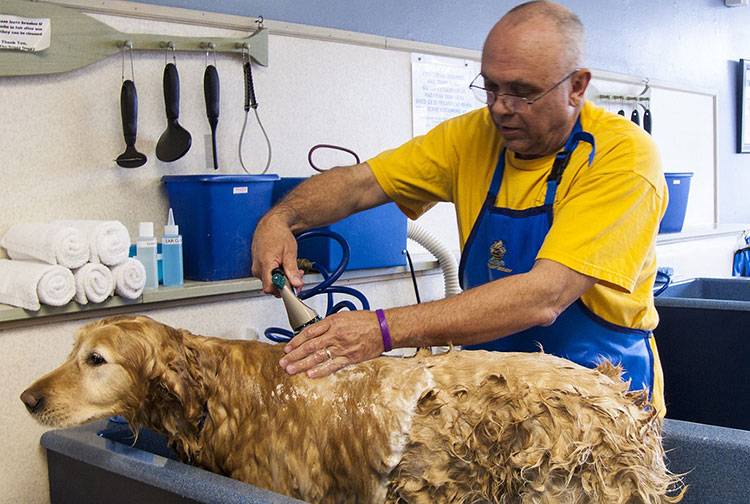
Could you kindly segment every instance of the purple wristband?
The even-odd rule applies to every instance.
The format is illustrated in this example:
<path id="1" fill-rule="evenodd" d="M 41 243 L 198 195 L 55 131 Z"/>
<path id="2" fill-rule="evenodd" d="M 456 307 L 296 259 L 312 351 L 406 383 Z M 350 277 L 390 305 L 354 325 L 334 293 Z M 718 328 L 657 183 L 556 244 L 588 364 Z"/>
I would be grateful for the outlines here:
<path id="1" fill-rule="evenodd" d="M 377 316 L 378 320 L 385 352 L 392 351 L 392 342 L 390 333 L 389 329 L 384 313 L 382 309 L 377 309 L 375 312 Z"/>

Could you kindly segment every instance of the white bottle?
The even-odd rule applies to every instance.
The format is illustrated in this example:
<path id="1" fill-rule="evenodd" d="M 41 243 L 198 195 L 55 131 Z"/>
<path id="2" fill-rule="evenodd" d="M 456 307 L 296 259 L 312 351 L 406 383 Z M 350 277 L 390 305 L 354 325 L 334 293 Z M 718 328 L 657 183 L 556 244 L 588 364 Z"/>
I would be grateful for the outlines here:
<path id="1" fill-rule="evenodd" d="M 139 236 L 136 243 L 136 257 L 144 266 L 146 273 L 146 282 L 145 289 L 158 289 L 157 256 L 157 241 L 154 235 L 154 227 L 152 222 L 141 222 L 139 225 Z"/>

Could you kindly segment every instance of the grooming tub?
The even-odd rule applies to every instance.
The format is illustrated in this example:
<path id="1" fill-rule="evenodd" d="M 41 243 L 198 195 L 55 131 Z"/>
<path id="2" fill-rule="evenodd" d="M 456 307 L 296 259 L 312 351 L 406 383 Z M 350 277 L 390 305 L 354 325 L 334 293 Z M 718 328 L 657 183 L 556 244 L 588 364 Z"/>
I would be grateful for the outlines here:
<path id="1" fill-rule="evenodd" d="M 167 448 L 164 438 L 148 430 L 142 430 L 135 445 L 126 424 L 98 421 L 81 427 L 50 431 L 42 435 L 42 445 L 47 449 L 51 500 L 53 504 L 74 502 L 80 504 L 107 502 L 113 504 L 140 502 L 177 503 L 267 503 L 276 504 L 301 502 L 275 493 L 178 462 Z M 750 432 L 666 419 L 664 432 L 670 470 L 681 473 L 691 471 L 684 479 L 690 486 L 683 504 L 721 504 L 747 503 L 750 492 L 747 470 L 750 465 Z"/>
<path id="2" fill-rule="evenodd" d="M 80 427 L 45 432 L 40 441 L 47 451 L 51 503 L 110 504 L 152 503 L 165 504 L 210 503 L 243 504 L 287 504 L 303 502 L 179 462 L 175 454 L 167 447 L 165 438 L 147 429 L 142 429 L 134 446 L 128 424 L 110 420 L 94 422 Z"/>

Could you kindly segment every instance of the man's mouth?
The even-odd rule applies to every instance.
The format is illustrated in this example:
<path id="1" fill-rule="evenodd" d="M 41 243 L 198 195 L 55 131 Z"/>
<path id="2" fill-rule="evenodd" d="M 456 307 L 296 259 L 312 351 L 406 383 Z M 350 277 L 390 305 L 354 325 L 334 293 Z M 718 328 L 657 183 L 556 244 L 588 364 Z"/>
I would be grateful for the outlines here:
<path id="1" fill-rule="evenodd" d="M 518 138 L 524 134 L 523 130 L 520 128 L 512 127 L 510 126 L 498 125 L 498 129 L 501 135 L 506 138 Z"/>

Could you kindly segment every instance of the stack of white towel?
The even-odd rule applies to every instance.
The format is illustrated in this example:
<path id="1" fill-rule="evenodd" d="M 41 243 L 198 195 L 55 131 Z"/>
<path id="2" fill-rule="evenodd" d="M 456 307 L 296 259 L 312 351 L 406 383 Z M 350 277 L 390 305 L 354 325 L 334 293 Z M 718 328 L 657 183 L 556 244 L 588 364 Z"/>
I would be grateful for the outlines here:
<path id="1" fill-rule="evenodd" d="M 142 294 L 146 279 L 145 269 L 139 261 L 128 258 L 130 236 L 124 225 L 117 221 L 70 220 L 47 223 L 25 223 L 12 226 L 0 240 L 0 244 L 6 251 L 11 260 L 0 260 L 0 302 L 36 311 L 40 309 L 40 303 L 55 306 L 65 305 L 74 297 L 79 304 L 101 303 L 115 293 L 129 299 L 136 299 Z"/>

